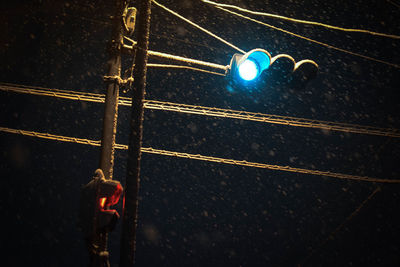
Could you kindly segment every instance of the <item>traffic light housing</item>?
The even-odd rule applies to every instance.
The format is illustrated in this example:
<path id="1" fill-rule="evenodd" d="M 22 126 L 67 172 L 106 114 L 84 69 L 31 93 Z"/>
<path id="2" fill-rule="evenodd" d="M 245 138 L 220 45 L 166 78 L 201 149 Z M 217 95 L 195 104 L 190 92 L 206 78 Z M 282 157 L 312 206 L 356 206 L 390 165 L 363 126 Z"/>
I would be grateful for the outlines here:
<path id="1" fill-rule="evenodd" d="M 235 83 L 245 87 L 252 86 L 257 83 L 261 75 L 265 70 L 269 68 L 271 61 L 271 55 L 267 51 L 263 49 L 258 48 L 250 51 L 244 54 L 234 54 L 231 60 L 229 67 L 229 77 L 231 81 Z"/>
<path id="2" fill-rule="evenodd" d="M 283 84 L 287 84 L 291 87 L 300 88 L 304 88 L 310 80 L 316 76 L 318 71 L 318 64 L 312 60 L 307 59 L 297 62 L 290 55 L 284 54 L 279 54 L 271 58 L 269 52 L 263 49 L 258 48 L 250 51 L 244 54 L 234 54 L 232 58 L 227 72 L 228 86 L 228 90 L 232 92 L 237 91 L 234 89 L 245 90 L 253 93 L 257 88 L 261 88 L 265 86 L 265 78 L 270 76 L 274 80 L 283 82 Z M 271 73 L 267 75 L 262 75 L 265 70 Z"/>
<path id="3" fill-rule="evenodd" d="M 97 169 L 92 180 L 82 188 L 82 193 L 80 206 L 79 223 L 80 226 L 85 235 L 89 237 L 99 233 L 108 232 L 113 230 L 120 216 L 117 211 L 108 208 L 118 203 L 123 190 L 121 184 L 115 180 L 105 180 L 103 172 L 99 169 Z"/>

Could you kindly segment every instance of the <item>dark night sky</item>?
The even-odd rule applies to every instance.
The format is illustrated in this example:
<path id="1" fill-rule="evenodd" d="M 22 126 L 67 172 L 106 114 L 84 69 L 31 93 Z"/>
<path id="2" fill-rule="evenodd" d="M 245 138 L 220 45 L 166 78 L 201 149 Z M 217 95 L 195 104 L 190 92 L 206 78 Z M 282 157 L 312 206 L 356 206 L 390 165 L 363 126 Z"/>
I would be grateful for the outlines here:
<path id="1" fill-rule="evenodd" d="M 399 186 L 395 184 L 378 184 L 267 170 L 143 154 L 137 244 L 137 266 L 306 266 L 400 266 L 400 249 Z M 295 88 L 285 83 L 273 72 L 266 74 L 265 86 L 251 93 L 244 91 L 228 92 L 225 78 L 187 70 L 149 69 L 147 79 L 147 99 L 314 119 L 400 129 L 399 69 L 323 47 L 230 15 L 195 0 L 159 0 L 164 4 L 246 51 L 259 47 L 268 50 L 273 56 L 282 53 L 291 54 L 296 60 L 311 59 L 320 65 L 319 75 L 304 88 Z M 6 266 L 86 266 L 87 257 L 82 236 L 76 225 L 81 185 L 87 183 L 98 166 L 100 148 L 77 144 L 56 142 L 0 132 L 0 168 L 3 183 L 0 207 L 4 225 L 0 251 Z M 151 110 L 147 109 L 145 113 L 143 146 L 182 152 L 257 162 L 389 179 L 399 179 L 400 143 L 396 138 L 337 132 Z M 0 51 L 0 82 L 97 93 L 105 93 L 102 77 L 106 72 L 107 46 L 111 30 L 110 17 L 113 13 L 113 1 L 16 0 L 1 4 Z M 81 102 L 0 91 L 1 120 L 0 126 L 97 140 L 101 138 L 103 106 L 97 103 Z M 392 34 L 400 34 L 400 27 L 397 21 L 400 11 L 400 1 L 314 1 L 227 0 L 223 2 L 255 10 L 351 28 L 359 28 Z M 153 5 L 151 23 L 150 49 L 226 65 L 236 51 Z M 348 33 L 267 18 L 257 17 L 265 22 L 347 50 L 393 63 L 400 64 L 399 40 L 357 33 Z M 117 143 L 128 143 L 130 110 L 126 107 L 119 107 Z M 114 178 L 125 183 L 127 151 L 116 151 Z M 112 266 L 118 266 L 120 226 L 109 237 Z M 379 187 L 382 188 L 349 220 L 345 220 Z M 123 70 L 128 69 L 132 59 L 124 55 Z"/>

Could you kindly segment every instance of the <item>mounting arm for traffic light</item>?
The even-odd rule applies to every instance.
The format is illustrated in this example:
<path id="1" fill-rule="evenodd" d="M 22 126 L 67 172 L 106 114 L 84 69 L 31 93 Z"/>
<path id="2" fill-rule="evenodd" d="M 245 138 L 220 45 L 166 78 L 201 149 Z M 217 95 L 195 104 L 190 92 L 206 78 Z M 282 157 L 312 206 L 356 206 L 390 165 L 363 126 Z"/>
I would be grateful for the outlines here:
<path id="1" fill-rule="evenodd" d="M 284 54 L 279 54 L 273 57 L 272 58 L 268 51 L 260 48 L 256 48 L 244 54 L 234 54 L 229 65 L 223 65 L 174 55 L 165 53 L 148 50 L 148 56 L 154 58 L 163 59 L 181 62 L 187 64 L 200 66 L 215 70 L 220 72 L 223 71 L 225 76 L 226 75 L 232 83 L 242 86 L 248 87 L 256 85 L 259 81 L 262 73 L 270 68 L 273 73 L 278 69 L 283 73 L 292 75 L 294 77 L 299 77 L 303 81 L 307 81 L 315 76 L 318 70 L 318 64 L 312 60 L 307 59 L 297 62 L 290 55 Z M 137 48 L 137 43 L 132 39 L 125 37 L 128 40 L 133 44 L 131 46 L 123 44 L 123 52 L 129 54 L 133 54 Z M 291 80 L 298 80 L 296 78 Z"/>

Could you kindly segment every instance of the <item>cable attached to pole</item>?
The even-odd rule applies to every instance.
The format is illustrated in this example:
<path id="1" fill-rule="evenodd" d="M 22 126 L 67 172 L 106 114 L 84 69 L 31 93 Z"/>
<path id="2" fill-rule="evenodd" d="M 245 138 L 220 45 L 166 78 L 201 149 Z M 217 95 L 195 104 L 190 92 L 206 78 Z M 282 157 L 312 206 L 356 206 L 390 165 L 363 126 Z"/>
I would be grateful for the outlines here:
<path id="1" fill-rule="evenodd" d="M 266 23 L 247 16 L 241 14 L 221 7 L 217 6 L 214 7 L 217 8 L 223 11 L 242 18 L 253 22 L 270 28 L 291 35 L 295 37 L 300 38 L 319 45 L 338 51 L 351 55 L 362 58 L 367 60 L 372 61 L 390 66 L 395 68 L 400 69 L 400 65 L 395 63 L 388 62 L 378 58 L 375 58 L 371 57 L 344 49 L 335 46 L 322 42 L 306 37 L 275 26 Z"/>
<path id="2" fill-rule="evenodd" d="M 176 12 L 168 8 L 154 0 L 152 2 L 156 5 L 160 7 L 168 12 L 181 19 L 207 34 L 220 41 L 234 49 L 243 54 L 247 53 L 243 50 L 234 45 L 220 37 L 206 29 L 197 24 L 182 16 Z"/>
<path id="3" fill-rule="evenodd" d="M 157 149 L 150 147 L 141 147 L 140 149 L 142 153 L 146 153 L 187 159 L 226 164 L 230 165 L 248 167 L 296 173 L 312 175 L 328 177 L 337 179 L 352 180 L 361 182 L 385 183 L 398 184 L 400 183 L 400 179 L 386 179 L 355 175 L 326 171 L 315 170 L 285 166 L 262 163 L 252 162 L 244 160 L 239 160 L 194 154 L 189 153 Z M 22 135 L 51 140 L 96 146 L 100 146 L 100 141 L 73 137 L 62 136 L 45 133 L 6 128 L 7 127 L 0 127 L 0 132 L 3 132 Z M 128 146 L 123 144 L 115 144 L 115 149 L 128 150 Z"/>
<path id="4" fill-rule="evenodd" d="M 363 33 L 377 36 L 395 39 L 400 39 L 400 36 L 398 35 L 387 34 L 368 30 L 361 29 L 347 28 L 330 25 L 323 23 L 313 21 L 301 20 L 274 14 L 263 12 L 254 11 L 237 6 L 228 4 L 217 3 L 209 0 L 202 0 L 202 2 L 213 5 L 213 6 L 218 7 L 228 8 L 235 9 L 239 11 L 255 15 L 280 19 L 296 23 L 306 24 L 316 26 L 320 26 L 329 29 L 337 30 L 347 32 Z"/>

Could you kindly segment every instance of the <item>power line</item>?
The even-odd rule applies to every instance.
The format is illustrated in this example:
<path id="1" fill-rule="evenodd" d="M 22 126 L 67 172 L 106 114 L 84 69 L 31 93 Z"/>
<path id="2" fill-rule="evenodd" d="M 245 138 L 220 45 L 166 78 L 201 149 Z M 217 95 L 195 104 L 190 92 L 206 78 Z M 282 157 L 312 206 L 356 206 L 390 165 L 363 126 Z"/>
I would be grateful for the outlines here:
<path id="1" fill-rule="evenodd" d="M 400 137 L 400 132 L 395 129 L 384 129 L 375 127 L 358 125 L 354 124 L 339 123 L 326 121 L 312 120 L 300 118 L 284 116 L 256 113 L 226 109 L 214 108 L 193 105 L 181 104 L 149 100 L 145 104 L 146 108 L 179 112 L 192 114 L 228 118 L 253 121 L 276 124 L 309 128 L 317 128 L 325 130 L 329 130 L 365 134 L 396 137 Z"/>
<path id="2" fill-rule="evenodd" d="M 150 154 L 154 154 L 173 157 L 189 159 L 209 162 L 226 164 L 238 166 L 259 168 L 264 169 L 282 171 L 296 173 L 330 177 L 333 178 L 368 182 L 383 183 L 400 183 L 400 179 L 382 179 L 364 176 L 345 174 L 327 171 L 312 170 L 308 169 L 262 163 L 250 162 L 243 160 L 237 160 L 194 154 L 172 151 L 150 148 L 152 147 L 142 147 L 141 152 Z M 0 132 L 3 132 L 28 136 L 44 139 L 89 145 L 94 146 L 100 146 L 101 142 L 98 140 L 92 140 L 81 138 L 63 136 L 45 133 L 0 127 Z M 115 149 L 127 150 L 129 146 L 121 144 L 116 144 Z"/>
<path id="3" fill-rule="evenodd" d="M 324 27 L 330 29 L 338 30 L 347 32 L 351 32 L 364 33 L 377 36 L 385 37 L 395 39 L 400 39 L 400 36 L 376 32 L 362 29 L 346 28 L 330 25 L 318 22 L 312 21 L 301 20 L 274 14 L 263 12 L 254 11 L 237 6 L 233 5 L 217 3 L 212 1 L 206 0 L 202 0 L 202 2 L 210 4 L 214 6 L 230 8 L 254 15 L 276 18 L 292 22 L 312 25 Z"/>
<path id="4" fill-rule="evenodd" d="M 400 8 L 400 5 L 392 1 L 388 0 L 386 1 L 393 5 L 397 7 L 398 8 Z"/>
<path id="5" fill-rule="evenodd" d="M 386 136 L 396 138 L 400 138 L 400 131 L 396 129 L 383 128 L 353 124 L 333 122 L 285 116 L 257 113 L 250 112 L 201 106 L 175 103 L 169 102 L 150 100 L 145 100 L 144 104 L 145 108 L 159 110 L 176 112 L 197 115 L 236 119 L 289 126 L 309 128 L 343 132 L 381 136 Z M 20 85 L 6 84 L 0 83 L 0 90 L 34 95 L 45 96 L 74 100 L 87 101 L 91 102 L 104 103 L 104 94 L 98 94 L 37 87 L 29 87 Z M 132 99 L 127 97 L 119 97 L 119 105 L 126 106 L 131 106 Z"/>
<path id="6" fill-rule="evenodd" d="M 190 40 L 181 39 L 167 35 L 158 34 L 150 33 L 150 36 L 154 36 L 158 38 L 159 39 L 163 38 L 164 39 L 168 39 L 166 40 L 173 41 L 183 43 L 188 45 L 201 47 L 209 49 L 213 51 L 215 50 L 216 51 L 223 52 L 225 55 L 226 51 L 224 49 L 215 47 L 209 45 L 196 42 L 188 41 Z"/>
<path id="7" fill-rule="evenodd" d="M 177 17 L 181 19 L 204 32 L 211 36 L 227 45 L 241 53 L 245 54 L 245 51 L 239 48 L 227 41 L 213 33 L 197 24 L 187 19 L 176 12 L 168 8 L 154 0 L 152 2 L 163 9 Z"/>
<path id="8" fill-rule="evenodd" d="M 388 62 L 383 60 L 367 56 L 344 49 L 340 48 L 306 37 L 286 30 L 266 23 L 260 21 L 244 15 L 238 13 L 218 6 L 214 7 L 217 8 L 226 12 L 259 24 L 285 33 L 317 44 L 325 47 L 345 53 L 362 58 L 368 60 L 384 64 L 393 67 L 400 69 L 400 65 L 393 63 Z"/>
<path id="9" fill-rule="evenodd" d="M 0 83 L 0 90 L 5 91 L 9 91 L 19 93 L 31 94 L 32 95 L 47 96 L 65 99 L 74 100 L 93 102 L 104 103 L 105 101 L 105 95 L 103 94 L 90 93 L 86 92 L 81 92 L 66 90 L 47 88 L 35 86 L 26 86 L 22 85 L 10 84 Z"/>
<path id="10" fill-rule="evenodd" d="M 8 128 L 6 127 L 0 127 L 0 132 L 4 132 L 9 133 L 16 134 L 38 138 L 56 141 L 66 142 L 73 143 L 89 145 L 94 146 L 101 146 L 101 141 L 99 140 L 92 140 L 81 138 L 72 137 L 57 135 L 47 133 L 43 133 L 32 131 L 21 130 Z"/>
<path id="11" fill-rule="evenodd" d="M 337 227 L 332 231 L 324 241 L 320 243 L 318 247 L 314 248 L 312 248 L 311 252 L 306 256 L 298 266 L 304 266 L 306 262 L 308 262 L 313 255 L 318 251 L 323 248 L 328 241 L 333 239 L 336 234 L 352 219 L 356 216 L 365 205 L 365 204 L 373 198 L 376 194 L 382 190 L 381 187 L 377 187 L 357 208 Z"/>

